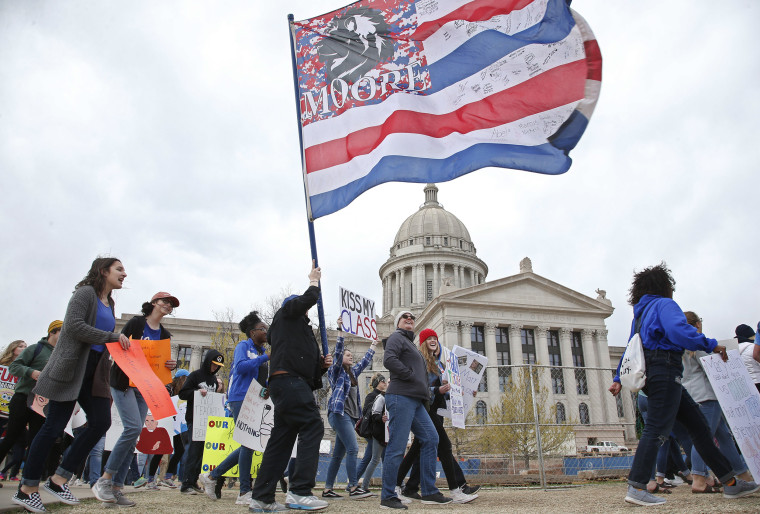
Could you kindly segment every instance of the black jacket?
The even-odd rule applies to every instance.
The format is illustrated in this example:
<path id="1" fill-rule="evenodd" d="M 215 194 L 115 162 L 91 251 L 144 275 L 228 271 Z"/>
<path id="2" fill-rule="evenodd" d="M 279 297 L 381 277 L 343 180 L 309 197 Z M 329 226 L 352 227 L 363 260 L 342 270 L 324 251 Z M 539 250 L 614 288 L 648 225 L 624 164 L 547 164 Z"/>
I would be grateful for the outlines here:
<path id="1" fill-rule="evenodd" d="M 388 338 L 385 349 L 383 363 L 390 374 L 390 382 L 386 393 L 400 395 L 419 399 L 429 406 L 430 400 L 430 392 L 427 381 L 427 371 L 425 362 L 421 353 L 413 343 L 414 336 L 413 332 L 398 328 Z"/>
<path id="2" fill-rule="evenodd" d="M 121 332 L 132 339 L 138 340 L 142 339 L 144 330 L 146 323 L 146 316 L 135 316 L 126 323 Z M 126 391 L 129 386 L 129 378 L 114 361 L 111 368 L 109 383 L 111 387 L 120 391 Z M 160 324 L 160 339 L 171 339 L 171 333 Z"/>
<path id="3" fill-rule="evenodd" d="M 321 367 L 320 348 L 308 319 L 306 315 L 309 309 L 317 303 L 319 290 L 316 286 L 310 286 L 304 294 L 289 301 L 276 312 L 267 335 L 267 340 L 271 346 L 270 367 L 270 378 L 275 371 L 284 371 L 289 375 L 302 378 L 313 390 L 322 388 L 322 375 L 327 371 Z"/>
<path id="4" fill-rule="evenodd" d="M 188 375 L 184 385 L 178 394 L 179 398 L 187 401 L 186 420 L 189 425 L 193 420 L 194 394 L 195 390 L 204 389 L 210 392 L 216 392 L 218 384 L 216 374 L 217 370 L 211 373 L 212 360 L 215 360 L 217 356 L 221 356 L 220 352 L 214 349 L 210 349 L 207 353 L 201 366 L 201 368 L 192 372 Z"/>

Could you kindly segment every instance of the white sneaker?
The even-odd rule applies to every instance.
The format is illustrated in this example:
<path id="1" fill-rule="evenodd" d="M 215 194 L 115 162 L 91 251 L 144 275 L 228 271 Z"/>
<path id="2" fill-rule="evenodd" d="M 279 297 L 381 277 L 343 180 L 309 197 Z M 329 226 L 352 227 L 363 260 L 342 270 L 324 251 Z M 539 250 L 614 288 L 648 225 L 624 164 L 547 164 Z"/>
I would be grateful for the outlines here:
<path id="1" fill-rule="evenodd" d="M 462 504 L 468 503 L 476 499 L 478 495 L 469 495 L 464 493 L 460 488 L 449 491 L 452 498 L 453 503 Z"/>
<path id="2" fill-rule="evenodd" d="M 246 505 L 246 506 L 250 505 L 252 497 L 252 495 L 251 491 L 249 491 L 242 495 L 238 495 L 238 496 L 235 503 L 237 505 Z"/>
<path id="3" fill-rule="evenodd" d="M 395 490 L 396 496 L 401 502 L 403 505 L 407 505 L 412 503 L 412 501 L 410 498 L 403 496 L 401 487 L 400 486 L 396 486 Z"/>
<path id="4" fill-rule="evenodd" d="M 107 503 L 112 503 L 116 502 L 116 498 L 114 496 L 112 486 L 112 481 L 101 477 L 93 486 L 91 490 L 96 499 L 102 502 Z"/>
<path id="5" fill-rule="evenodd" d="M 204 473 L 199 476 L 199 480 L 203 487 L 206 494 L 211 500 L 217 500 L 215 490 L 216 481 L 210 478 L 209 473 Z"/>
<path id="6" fill-rule="evenodd" d="M 289 491 L 286 496 L 286 506 L 291 509 L 306 510 L 320 510 L 328 507 L 328 502 L 317 498 L 316 496 L 301 496 Z"/>

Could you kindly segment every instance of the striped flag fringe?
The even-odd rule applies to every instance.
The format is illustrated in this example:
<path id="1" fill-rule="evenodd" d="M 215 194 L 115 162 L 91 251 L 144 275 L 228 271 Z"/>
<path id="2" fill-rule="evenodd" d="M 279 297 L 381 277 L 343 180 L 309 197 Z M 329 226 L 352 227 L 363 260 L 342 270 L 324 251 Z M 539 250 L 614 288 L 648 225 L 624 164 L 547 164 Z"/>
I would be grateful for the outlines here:
<path id="1" fill-rule="evenodd" d="M 601 86 L 601 52 L 586 21 L 570 8 L 567 0 L 363 0 L 321 16 L 293 23 L 291 29 L 294 42 L 309 215 L 312 220 L 343 208 L 368 189 L 385 182 L 444 182 L 484 167 L 492 166 L 559 175 L 568 170 L 572 162 L 568 155 L 580 139 L 594 110 Z"/>

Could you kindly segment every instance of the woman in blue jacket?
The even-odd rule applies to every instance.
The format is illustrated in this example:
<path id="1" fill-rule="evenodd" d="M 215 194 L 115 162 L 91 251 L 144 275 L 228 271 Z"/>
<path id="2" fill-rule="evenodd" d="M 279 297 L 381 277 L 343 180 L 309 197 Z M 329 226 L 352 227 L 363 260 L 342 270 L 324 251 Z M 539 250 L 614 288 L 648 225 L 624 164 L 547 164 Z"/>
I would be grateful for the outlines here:
<path id="1" fill-rule="evenodd" d="M 631 331 L 632 338 L 637 320 L 641 319 L 640 330 L 646 366 L 646 383 L 643 390 L 648 395 L 648 414 L 628 479 L 628 493 L 624 501 L 645 506 L 665 503 L 664 499 L 652 495 L 646 489 L 659 447 L 667 441 L 676 419 L 686 426 L 695 448 L 725 485 L 724 496 L 728 498 L 736 498 L 750 494 L 760 489 L 757 484 L 734 478 L 735 474 L 727 460 L 716 446 L 709 428 L 698 406 L 681 385 L 683 371 L 682 358 L 684 350 L 703 350 L 709 353 L 718 353 L 727 361 L 726 349 L 714 339 L 707 338 L 687 323 L 684 313 L 672 298 L 675 287 L 675 281 L 666 265 L 662 263 L 635 274 L 628 301 L 634 308 L 634 318 Z M 619 367 L 610 392 L 616 396 L 620 391 Z"/>
<path id="2" fill-rule="evenodd" d="M 237 344 L 234 354 L 228 396 L 228 403 L 233 417 L 236 421 L 246 394 L 252 382 L 256 380 L 263 388 L 267 386 L 269 354 L 265 348 L 268 326 L 260 318 L 258 312 L 253 311 L 240 321 L 239 328 L 249 338 Z M 250 471 L 252 460 L 253 450 L 244 446 L 240 447 L 227 456 L 223 462 L 208 474 L 202 474 L 199 478 L 208 497 L 216 501 L 216 482 L 230 469 L 237 465 L 239 466 L 240 490 L 236 503 L 238 505 L 249 505 L 251 498 L 251 476 Z"/>
<path id="3" fill-rule="evenodd" d="M 356 422 L 361 415 L 361 402 L 359 397 L 357 377 L 372 361 L 378 341 L 373 341 L 363 359 L 357 364 L 353 365 L 353 354 L 344 348 L 344 338 L 338 335 L 334 353 L 333 363 L 328 372 L 332 392 L 328 405 L 328 420 L 336 435 L 335 444 L 325 483 L 325 488 L 322 494 L 322 498 L 341 498 L 341 496 L 333 491 L 334 482 L 343 457 L 346 456 L 346 468 L 349 486 L 349 496 L 356 499 L 368 497 L 372 494 L 358 486 L 357 465 L 358 446 L 354 429 Z M 342 330 L 342 318 L 338 318 L 338 330 Z"/>

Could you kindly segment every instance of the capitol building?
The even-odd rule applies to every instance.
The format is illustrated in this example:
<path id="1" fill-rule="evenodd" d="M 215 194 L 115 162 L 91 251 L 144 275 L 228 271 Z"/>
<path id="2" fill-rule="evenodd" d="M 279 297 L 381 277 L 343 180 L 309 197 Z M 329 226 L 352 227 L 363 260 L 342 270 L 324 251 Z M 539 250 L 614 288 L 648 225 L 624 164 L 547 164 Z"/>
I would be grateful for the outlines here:
<path id="1" fill-rule="evenodd" d="M 607 391 L 612 379 L 611 369 L 617 364 L 623 349 L 608 346 L 605 321 L 614 310 L 604 291 L 598 289 L 594 298 L 535 273 L 528 257 L 515 264 L 516 274 L 488 280 L 488 266 L 477 254 L 476 246 L 466 226 L 438 202 L 438 189 L 433 183 L 424 186 L 424 203 L 401 224 L 389 250 L 389 257 L 378 269 L 382 287 L 382 316 L 377 319 L 379 338 L 386 338 L 394 330 L 393 319 L 400 310 L 409 310 L 417 317 L 416 329 L 433 328 L 447 348 L 459 345 L 488 357 L 486 373 L 477 393 L 470 423 L 486 423 L 489 409 L 498 403 L 509 382 L 512 366 L 528 364 L 538 366 L 541 385 L 558 423 L 574 423 L 575 447 L 582 449 L 588 444 L 604 440 L 630 445 L 635 440 L 633 403 L 628 393 L 614 399 Z M 163 323 L 173 333 L 172 353 L 191 370 L 198 369 L 219 322 L 170 318 Z M 347 346 L 361 355 L 368 347 L 369 341 L 349 336 Z M 378 349 L 371 367 L 375 370 L 382 369 L 382 349 Z M 371 374 L 365 371 L 361 386 L 363 398 Z M 119 327 L 134 315 L 124 314 L 119 321 Z M 336 333 L 328 330 L 329 341 L 334 341 Z"/>

